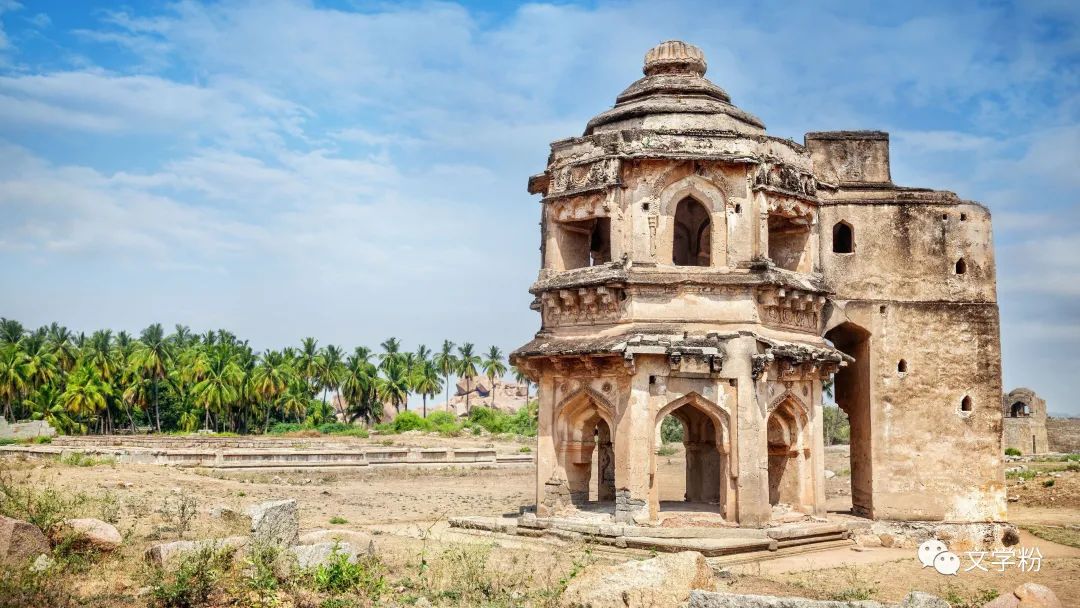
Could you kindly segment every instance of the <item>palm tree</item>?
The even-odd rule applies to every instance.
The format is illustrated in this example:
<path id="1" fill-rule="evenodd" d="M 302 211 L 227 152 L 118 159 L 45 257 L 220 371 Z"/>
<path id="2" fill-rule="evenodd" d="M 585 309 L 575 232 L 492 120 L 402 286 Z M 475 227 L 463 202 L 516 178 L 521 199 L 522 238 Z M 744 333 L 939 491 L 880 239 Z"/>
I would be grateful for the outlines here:
<path id="1" fill-rule="evenodd" d="M 70 377 L 62 397 L 64 408 L 71 414 L 83 420 L 91 420 L 108 409 L 108 400 L 112 395 L 111 387 L 91 364 L 83 363 Z M 99 417 L 99 430 L 104 431 L 105 420 Z"/>
<path id="2" fill-rule="evenodd" d="M 531 379 L 521 368 L 515 365 L 513 369 L 515 380 L 518 384 L 523 383 L 526 387 L 526 405 L 529 402 L 530 396 Z"/>
<path id="3" fill-rule="evenodd" d="M 459 363 L 453 354 L 455 344 L 449 340 L 444 340 L 441 350 L 435 357 L 433 362 L 437 369 L 443 374 L 444 384 L 446 392 L 446 401 L 445 406 L 449 411 L 450 405 L 449 389 L 450 391 L 449 378 L 450 374 L 456 372 Z"/>
<path id="4" fill-rule="evenodd" d="M 268 430 L 272 409 L 279 398 L 287 389 L 290 383 L 296 381 L 296 375 L 283 354 L 276 351 L 269 351 L 262 358 L 259 364 L 253 371 L 251 384 L 253 393 L 264 402 L 266 407 L 263 433 Z"/>
<path id="5" fill-rule="evenodd" d="M 47 343 L 50 351 L 56 359 L 59 370 L 62 374 L 68 374 L 74 367 L 77 356 L 77 351 L 72 340 L 73 336 L 68 329 L 53 322 L 49 327 L 47 334 Z"/>
<path id="6" fill-rule="evenodd" d="M 377 379 L 377 392 L 379 399 L 394 406 L 396 412 L 400 412 L 401 403 L 406 403 L 410 389 L 410 378 L 404 362 L 397 359 L 390 359 L 389 364 L 383 369 L 383 376 Z"/>
<path id="7" fill-rule="evenodd" d="M 43 420 L 60 433 L 69 434 L 76 432 L 85 432 L 85 425 L 78 424 L 69 416 L 63 402 L 63 395 L 53 383 L 38 388 L 24 403 L 31 413 L 31 418 L 35 420 Z"/>
<path id="8" fill-rule="evenodd" d="M 345 372 L 344 363 L 344 351 L 336 345 L 329 345 L 324 349 L 318 376 L 319 384 L 323 392 L 322 405 L 325 410 L 327 399 L 327 391 L 332 391 L 336 396 L 343 381 Z"/>
<path id="9" fill-rule="evenodd" d="M 187 331 L 186 327 L 178 325 L 172 341 L 164 337 L 163 327 L 156 323 L 149 326 L 142 331 L 132 359 L 131 364 L 143 378 L 149 379 L 151 384 L 151 397 L 154 413 L 154 425 L 157 432 L 161 432 L 159 400 L 159 383 L 167 376 L 175 358 L 174 344 L 182 344 L 183 331 Z"/>
<path id="10" fill-rule="evenodd" d="M 308 387 L 308 391 L 313 394 L 313 389 L 317 384 L 319 372 L 323 365 L 323 357 L 319 350 L 317 339 L 310 337 L 305 337 L 302 342 L 300 351 L 297 354 L 296 360 L 293 365 L 294 369 L 300 376 Z"/>
<path id="11" fill-rule="evenodd" d="M 506 374 L 507 368 L 503 361 L 503 356 L 501 350 L 496 346 L 490 346 L 487 355 L 482 364 L 484 372 L 490 382 L 492 399 L 491 406 L 495 407 L 495 378 L 500 378 Z"/>
<path id="12" fill-rule="evenodd" d="M 439 371 L 435 364 L 431 361 L 425 361 L 417 368 L 414 378 L 413 388 L 422 396 L 423 404 L 423 415 L 426 419 L 426 402 L 428 397 L 433 396 L 442 389 L 442 381 L 439 375 Z"/>
<path id="13" fill-rule="evenodd" d="M 279 398 L 279 404 L 286 418 L 291 413 L 296 417 L 297 422 L 301 422 L 307 411 L 308 401 L 308 384 L 301 378 L 297 378 L 290 383 L 287 389 Z"/>
<path id="14" fill-rule="evenodd" d="M 381 418 L 382 412 L 381 407 L 376 408 L 378 404 L 377 387 L 377 368 L 369 362 L 371 354 L 366 347 L 357 347 L 354 352 L 347 360 L 345 366 L 346 370 L 342 386 L 342 395 L 349 408 L 350 421 L 361 418 L 369 423 L 377 421 Z"/>
<path id="15" fill-rule="evenodd" d="M 174 327 L 174 333 L 167 339 L 179 348 L 183 349 L 189 346 L 193 338 L 193 334 L 191 330 L 187 325 L 177 324 Z"/>
<path id="16" fill-rule="evenodd" d="M 6 342 L 0 349 L 0 397 L 4 402 L 4 410 L 3 415 L 6 420 L 14 422 L 13 405 L 19 400 L 29 384 L 33 373 L 33 369 L 26 355 L 16 343 Z"/>
<path id="17" fill-rule="evenodd" d="M 469 402 L 471 390 L 471 381 L 478 373 L 477 368 L 482 362 L 480 357 L 473 352 L 474 346 L 472 343 L 464 343 L 458 350 L 458 361 L 457 376 L 465 378 L 467 387 L 466 398 L 466 415 L 471 414 L 471 407 Z"/>
<path id="18" fill-rule="evenodd" d="M 9 345 L 18 343 L 23 337 L 26 332 L 22 324 L 15 320 L 0 318 L 0 344 Z"/>
<path id="19" fill-rule="evenodd" d="M 394 337 L 390 337 L 379 345 L 384 350 L 379 356 L 380 361 L 379 365 L 380 369 L 384 369 L 388 365 L 390 361 L 397 360 L 400 355 L 400 341 Z"/>
<path id="20" fill-rule="evenodd" d="M 233 359 L 227 349 L 219 346 L 205 357 L 205 377 L 193 387 L 193 395 L 197 403 L 205 409 L 204 428 L 209 431 L 211 408 L 220 413 L 227 413 L 228 408 L 238 399 L 240 386 L 243 376 L 242 370 Z"/>

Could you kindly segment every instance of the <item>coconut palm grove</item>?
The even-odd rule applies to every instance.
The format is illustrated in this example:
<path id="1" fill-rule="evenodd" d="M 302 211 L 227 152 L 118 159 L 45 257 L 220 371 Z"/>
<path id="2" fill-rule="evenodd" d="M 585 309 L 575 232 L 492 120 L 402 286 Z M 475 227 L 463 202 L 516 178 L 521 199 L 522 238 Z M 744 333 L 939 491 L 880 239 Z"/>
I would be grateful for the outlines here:
<path id="1" fill-rule="evenodd" d="M 321 346 L 315 338 L 304 338 L 300 344 L 257 353 L 246 341 L 224 329 L 196 333 L 182 324 L 167 332 L 161 324 L 152 324 L 136 336 L 126 331 L 97 330 L 90 334 L 74 332 L 56 323 L 30 330 L 14 319 L 0 318 L 0 401 L 6 421 L 45 420 L 60 433 L 189 432 L 200 430 L 249 434 L 308 428 L 340 433 L 364 433 L 364 427 L 380 423 L 388 406 L 398 413 L 390 430 L 427 429 L 453 431 L 462 427 L 453 414 L 428 411 L 428 400 L 442 393 L 449 402 L 451 376 L 470 381 L 481 374 L 493 381 L 508 372 L 502 350 L 492 345 L 485 354 L 476 352 L 474 344 L 445 341 L 437 352 L 421 344 L 414 352 L 404 350 L 398 338 L 387 338 L 376 350 L 360 345 L 349 351 L 336 345 Z M 485 426 L 508 425 L 527 433 L 536 413 L 529 408 L 514 417 L 478 407 L 469 411 L 470 420 Z M 419 396 L 422 417 L 408 411 L 411 396 Z"/>

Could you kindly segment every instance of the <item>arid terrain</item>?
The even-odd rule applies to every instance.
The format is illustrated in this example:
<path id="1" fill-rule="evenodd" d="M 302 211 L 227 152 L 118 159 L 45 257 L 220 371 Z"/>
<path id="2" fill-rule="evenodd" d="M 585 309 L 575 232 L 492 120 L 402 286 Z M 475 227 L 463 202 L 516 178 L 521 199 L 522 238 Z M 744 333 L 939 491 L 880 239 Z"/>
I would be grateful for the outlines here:
<path id="1" fill-rule="evenodd" d="M 183 538 L 219 538 L 241 532 L 210 512 L 219 506 L 238 510 L 261 501 L 292 498 L 298 500 L 301 530 L 350 529 L 371 533 L 392 581 L 408 580 L 410 576 L 461 577 L 462 555 L 480 555 L 482 569 L 510 573 L 500 578 L 510 584 L 553 588 L 587 563 L 626 559 L 612 550 L 534 539 L 502 538 L 494 548 L 490 537 L 453 530 L 445 524 L 448 516 L 513 514 L 532 500 L 534 469 L 527 464 L 471 468 L 400 468 L 273 472 L 216 471 L 144 465 L 74 464 L 47 460 L 6 458 L 2 463 L 6 483 L 28 483 L 37 488 L 56 488 L 67 497 L 82 496 L 92 516 L 114 522 L 125 538 L 123 549 L 75 575 L 77 595 L 93 606 L 146 606 L 147 571 L 141 556 L 149 545 L 178 538 L 167 512 L 181 498 L 193 499 L 197 513 Z M 731 568 L 721 584 L 724 589 L 749 593 L 786 594 L 822 598 L 867 598 L 898 601 L 911 589 L 924 590 L 952 600 L 954 606 L 978 606 L 995 592 L 1006 593 L 1024 581 L 1038 582 L 1055 590 L 1066 606 L 1080 605 L 1080 550 L 1022 532 L 1020 547 L 1038 547 L 1044 559 L 1039 572 L 1023 572 L 1014 565 L 1003 572 L 963 572 L 951 578 L 921 567 L 913 550 L 877 547 L 835 549 Z M 1009 480 L 1012 520 L 1021 526 L 1058 534 L 1057 540 L 1080 546 L 1076 525 L 1080 522 L 1080 473 L 1065 470 L 1046 476 Z M 420 446 L 445 445 L 494 447 L 502 453 L 523 453 L 524 441 L 404 435 L 362 443 Z M 680 446 L 671 455 L 659 456 L 662 500 L 681 500 L 684 464 Z M 843 511 L 847 497 L 846 451 L 830 447 L 827 468 L 837 474 L 826 484 L 831 508 Z M 400 585 L 402 598 L 410 593 L 406 582 Z"/>

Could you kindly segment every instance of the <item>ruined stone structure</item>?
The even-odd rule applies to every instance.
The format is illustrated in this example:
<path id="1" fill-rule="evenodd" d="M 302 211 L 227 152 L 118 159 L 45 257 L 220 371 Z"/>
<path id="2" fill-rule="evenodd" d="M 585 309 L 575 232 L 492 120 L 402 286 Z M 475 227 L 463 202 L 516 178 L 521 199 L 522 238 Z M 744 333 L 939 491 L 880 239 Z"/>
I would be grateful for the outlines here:
<path id="1" fill-rule="evenodd" d="M 704 77 L 707 62 L 698 47 L 668 41 L 647 52 L 643 77 L 618 96 L 615 107 L 590 120 L 582 136 L 553 142 L 546 171 L 529 179 L 529 192 L 542 195 L 541 271 L 531 290 L 543 323 L 535 338 L 511 356 L 540 386 L 536 500 L 538 516 L 585 510 L 605 512 L 621 523 L 654 521 L 666 509 L 709 511 L 744 526 L 767 525 L 779 511 L 825 514 L 821 384 L 835 373 L 835 398 L 851 419 L 853 512 L 866 517 L 907 520 L 988 521 L 1005 519 L 1004 480 L 1001 466 L 1000 352 L 995 273 L 989 210 L 947 192 L 897 186 L 891 182 L 887 133 L 860 131 L 807 133 L 804 145 L 768 135 L 761 120 L 733 105 L 727 93 Z M 686 504 L 661 504 L 656 473 L 657 426 L 670 414 L 685 426 Z"/>
<path id="2" fill-rule="evenodd" d="M 1047 414 L 1046 403 L 1031 390 L 1026 388 L 1018 388 L 1003 396 L 1002 406 L 1003 422 L 1003 449 L 1014 448 L 1022 454 L 1040 454 L 1050 452 L 1047 429 Z"/>

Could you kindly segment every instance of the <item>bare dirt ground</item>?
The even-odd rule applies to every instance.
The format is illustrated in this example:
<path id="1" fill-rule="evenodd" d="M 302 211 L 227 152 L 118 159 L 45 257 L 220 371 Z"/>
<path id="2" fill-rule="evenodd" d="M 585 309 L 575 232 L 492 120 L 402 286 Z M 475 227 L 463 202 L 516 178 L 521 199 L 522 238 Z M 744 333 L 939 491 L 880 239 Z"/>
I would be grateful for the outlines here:
<path id="1" fill-rule="evenodd" d="M 69 466 L 53 461 L 5 459 L 0 464 L 17 478 L 75 493 L 105 498 L 100 517 L 112 516 L 127 538 L 124 550 L 132 565 L 152 543 L 176 539 L 159 510 L 181 495 L 195 498 L 199 512 L 185 538 L 219 537 L 238 532 L 208 514 L 217 505 L 238 509 L 268 499 L 296 498 L 303 530 L 332 528 L 365 529 L 375 533 L 380 550 L 397 556 L 388 562 L 400 568 L 412 568 L 424 553 L 443 551 L 457 544 L 487 545 L 490 539 L 447 531 L 444 521 L 449 516 L 510 514 L 533 502 L 534 468 L 528 465 L 481 468 L 379 469 L 355 471 L 221 472 L 153 466 Z M 996 592 L 1007 593 L 1024 581 L 1038 582 L 1054 589 L 1066 606 L 1080 606 L 1080 551 L 1023 533 L 1021 547 L 1038 546 L 1044 558 L 1039 572 L 1022 572 L 1014 566 L 1003 572 L 963 572 L 951 578 L 920 567 L 913 550 L 876 548 L 831 550 L 734 568 L 722 586 L 731 591 L 841 599 L 899 600 L 912 588 L 936 593 L 960 607 Z M 1022 524 L 1080 524 L 1080 511 L 1075 502 L 1080 473 L 1063 472 L 1051 487 L 1027 480 L 1019 490 L 1011 480 L 1009 494 L 1020 494 L 1020 502 L 1009 504 L 1013 518 Z M 605 552 L 567 546 L 554 550 L 552 542 L 525 539 L 502 542 L 502 562 L 530 570 L 521 584 L 538 585 L 564 574 L 570 563 L 587 554 L 594 560 L 620 559 Z M 100 600 L 99 606 L 146 605 L 134 597 L 144 583 L 137 569 L 125 566 L 126 571 L 88 577 L 80 592 Z M 841 511 L 849 507 L 847 457 L 843 450 L 829 449 L 825 466 L 838 475 L 825 483 L 830 507 Z M 685 466 L 680 447 L 673 456 L 658 456 L 661 500 L 682 500 Z M 457 447 L 495 445 L 500 451 L 517 452 L 524 443 L 480 439 L 415 436 L 393 438 L 395 444 L 425 446 L 452 444 Z M 348 523 L 331 524 L 331 518 L 341 518 Z"/>

